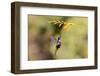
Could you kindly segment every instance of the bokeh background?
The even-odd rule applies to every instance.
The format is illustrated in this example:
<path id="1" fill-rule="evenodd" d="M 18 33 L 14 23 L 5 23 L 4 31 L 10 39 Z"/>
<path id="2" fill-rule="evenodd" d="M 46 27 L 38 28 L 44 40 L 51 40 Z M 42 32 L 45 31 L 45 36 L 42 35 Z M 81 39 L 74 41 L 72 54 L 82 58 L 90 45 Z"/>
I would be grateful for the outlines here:
<path id="1" fill-rule="evenodd" d="M 33 15 L 29 14 L 28 17 L 28 60 L 44 60 L 61 59 L 72 59 L 87 58 L 88 56 L 88 18 L 86 17 L 67 16 L 55 16 L 39 15 Z M 61 35 L 62 43 L 61 42 L 61 47 L 57 50 L 57 54 L 55 55 L 56 46 L 57 42 L 57 37 L 58 39 L 59 35 Z M 55 22 L 57 22 L 58 21 L 63 21 L 65 23 L 63 29 L 62 27 L 60 31 L 58 27 L 58 26 L 60 26 L 55 23 Z M 54 40 L 53 42 L 52 40 L 52 36 Z M 69 25 L 72 24 L 71 26 Z M 53 24 L 52 22 L 53 22 L 54 22 Z"/>

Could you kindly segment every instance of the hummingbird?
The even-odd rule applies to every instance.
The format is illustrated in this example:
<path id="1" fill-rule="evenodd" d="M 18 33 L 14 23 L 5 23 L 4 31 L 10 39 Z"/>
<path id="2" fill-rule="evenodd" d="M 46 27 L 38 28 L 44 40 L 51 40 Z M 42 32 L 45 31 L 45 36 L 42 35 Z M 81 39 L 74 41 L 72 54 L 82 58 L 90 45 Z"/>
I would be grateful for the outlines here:
<path id="1" fill-rule="evenodd" d="M 59 36 L 57 40 L 56 49 L 55 54 L 55 56 L 57 52 L 61 45 L 62 40 L 61 42 L 61 36 Z"/>

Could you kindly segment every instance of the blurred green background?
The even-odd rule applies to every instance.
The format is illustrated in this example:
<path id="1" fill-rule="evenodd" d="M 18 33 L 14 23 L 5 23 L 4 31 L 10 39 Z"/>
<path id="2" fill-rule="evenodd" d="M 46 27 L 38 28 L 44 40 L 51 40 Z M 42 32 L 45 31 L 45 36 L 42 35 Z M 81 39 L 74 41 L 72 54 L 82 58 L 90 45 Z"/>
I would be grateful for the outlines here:
<path id="1" fill-rule="evenodd" d="M 32 14 L 28 15 L 28 60 L 41 60 L 64 59 L 72 59 L 87 58 L 88 56 L 88 42 L 87 44 L 88 40 L 88 18 L 86 17 L 67 16 L 52 16 L 36 15 L 30 15 Z M 60 34 L 62 39 L 61 47 L 57 50 L 57 54 L 56 55 L 54 54 L 56 49 L 57 39 Z M 59 28 L 59 25 L 55 24 L 55 23 L 58 19 L 58 21 L 62 21 L 66 24 L 61 28 Z M 66 27 L 67 27 L 70 22 L 72 25 L 66 29 L 63 28 Z M 52 42 L 51 38 L 52 36 L 55 40 Z M 52 23 L 53 21 L 54 23 Z"/>

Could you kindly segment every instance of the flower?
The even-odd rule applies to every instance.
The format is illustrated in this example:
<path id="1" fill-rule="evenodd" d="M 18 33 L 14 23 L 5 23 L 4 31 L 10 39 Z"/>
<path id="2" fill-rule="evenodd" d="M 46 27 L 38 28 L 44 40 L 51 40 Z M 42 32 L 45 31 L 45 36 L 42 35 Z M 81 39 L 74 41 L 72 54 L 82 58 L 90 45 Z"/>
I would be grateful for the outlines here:
<path id="1" fill-rule="evenodd" d="M 61 29 L 61 31 L 68 31 L 73 24 L 71 23 L 66 23 L 65 21 L 55 20 L 53 21 L 49 21 L 49 23 L 54 24 L 52 25 L 57 26 L 58 30 Z"/>
<path id="2" fill-rule="evenodd" d="M 66 23 L 68 24 L 64 23 L 63 31 L 68 31 L 73 24 L 71 23 Z"/>

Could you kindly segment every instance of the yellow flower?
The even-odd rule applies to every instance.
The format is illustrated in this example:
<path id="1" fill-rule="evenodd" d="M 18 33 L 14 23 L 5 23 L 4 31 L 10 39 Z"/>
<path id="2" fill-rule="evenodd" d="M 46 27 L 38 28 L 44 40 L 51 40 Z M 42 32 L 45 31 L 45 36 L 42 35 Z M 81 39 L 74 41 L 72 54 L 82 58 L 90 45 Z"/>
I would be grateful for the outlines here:
<path id="1" fill-rule="evenodd" d="M 64 23 L 63 31 L 68 31 L 71 27 L 73 24 L 71 23 Z"/>
<path id="2" fill-rule="evenodd" d="M 60 24 L 62 22 L 59 20 L 55 20 L 53 21 L 49 21 L 49 23 L 59 24 L 58 23 Z"/>
<path id="3" fill-rule="evenodd" d="M 56 25 L 57 23 L 60 28 L 61 26 L 62 24 L 63 26 L 62 31 L 68 31 L 71 27 L 73 24 L 71 23 L 67 23 L 63 21 L 57 20 L 53 20 L 55 21 L 49 21 L 49 23 L 52 23 Z"/>

